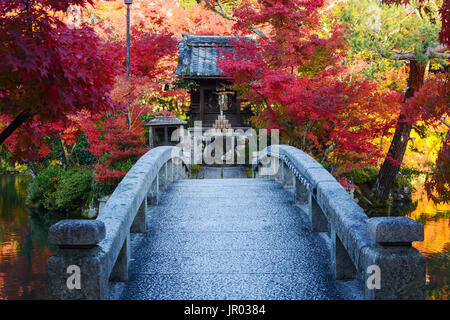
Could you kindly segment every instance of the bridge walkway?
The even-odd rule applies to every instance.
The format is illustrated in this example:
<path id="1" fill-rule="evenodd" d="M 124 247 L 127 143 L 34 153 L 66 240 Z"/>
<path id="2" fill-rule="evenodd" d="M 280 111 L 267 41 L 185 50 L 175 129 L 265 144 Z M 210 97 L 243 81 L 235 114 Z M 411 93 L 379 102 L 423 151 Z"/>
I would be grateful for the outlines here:
<path id="1" fill-rule="evenodd" d="M 143 234 L 131 234 L 131 258 L 128 282 L 114 283 L 110 295 L 115 299 L 172 299 L 177 300 L 208 299 L 274 299 L 278 300 L 301 299 L 341 299 L 330 269 L 330 253 L 325 240 L 320 234 L 311 232 L 306 223 L 306 215 L 298 205 L 294 205 L 292 191 L 283 188 L 280 182 L 261 179 L 201 179 L 197 180 L 177 180 L 159 195 L 159 204 L 150 208 L 147 212 L 148 230 Z"/>

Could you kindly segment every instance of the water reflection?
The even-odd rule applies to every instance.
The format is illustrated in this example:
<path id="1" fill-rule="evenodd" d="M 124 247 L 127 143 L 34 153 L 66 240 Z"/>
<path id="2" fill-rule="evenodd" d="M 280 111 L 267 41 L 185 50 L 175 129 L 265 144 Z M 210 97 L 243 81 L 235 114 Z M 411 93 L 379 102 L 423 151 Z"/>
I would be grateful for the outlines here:
<path id="1" fill-rule="evenodd" d="M 418 201 L 417 208 L 412 212 L 408 216 L 421 222 L 424 226 L 425 237 L 423 242 L 416 242 L 412 245 L 419 250 L 427 259 L 427 299 L 436 299 L 449 300 L 449 294 L 450 268 L 449 260 L 450 252 L 450 204 L 444 204 L 437 205 L 427 199 L 426 195 L 424 190 L 418 190 L 413 196 L 413 200 Z"/>
<path id="2" fill-rule="evenodd" d="M 43 299 L 47 298 L 46 275 L 46 261 L 52 254 L 53 247 L 49 247 L 47 243 L 47 231 L 53 221 L 48 221 L 30 213 L 25 207 L 26 189 L 31 179 L 25 176 L 14 176 L 0 175 L 0 299 Z M 427 299 L 449 299 L 449 291 L 450 267 L 449 263 L 450 247 L 450 205 L 437 206 L 427 199 L 423 191 L 418 190 L 413 196 L 413 201 L 418 201 L 417 206 L 408 216 L 423 223 L 425 230 L 425 241 L 413 243 L 415 247 L 427 257 Z"/>
<path id="3" fill-rule="evenodd" d="M 47 238 L 48 226 L 44 224 L 38 219 L 32 216 L 25 207 L 26 190 L 27 186 L 31 179 L 26 176 L 14 176 L 0 175 L 0 299 L 45 299 L 47 296 L 46 279 L 46 262 L 48 258 L 52 254 L 47 244 Z"/>

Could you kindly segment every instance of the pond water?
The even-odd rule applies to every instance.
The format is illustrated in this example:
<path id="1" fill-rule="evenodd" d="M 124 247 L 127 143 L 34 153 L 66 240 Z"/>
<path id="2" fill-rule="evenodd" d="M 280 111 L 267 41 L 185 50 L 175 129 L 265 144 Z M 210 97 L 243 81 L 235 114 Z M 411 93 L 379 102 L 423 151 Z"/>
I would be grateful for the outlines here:
<path id="1" fill-rule="evenodd" d="M 52 251 L 49 247 L 47 241 L 48 226 L 37 217 L 31 214 L 25 206 L 26 191 L 32 177 L 26 176 L 0 175 L 0 299 L 43 299 L 47 298 L 46 277 L 46 261 L 52 255 Z"/>
<path id="2" fill-rule="evenodd" d="M 450 291 L 449 285 L 450 281 L 450 205 L 436 205 L 431 201 L 428 200 L 424 190 L 419 190 L 413 194 L 413 201 L 417 201 L 417 208 L 406 216 L 419 221 L 424 225 L 425 238 L 423 242 L 413 242 L 413 246 L 421 252 L 427 259 L 427 299 L 431 299 L 448 300 Z"/>
<path id="3" fill-rule="evenodd" d="M 47 244 L 47 230 L 53 221 L 48 221 L 37 213 L 33 214 L 25 207 L 26 189 L 32 178 L 25 176 L 0 175 L 0 299 L 43 299 L 47 298 L 46 275 L 46 261 L 56 249 Z M 427 299 L 449 299 L 450 263 L 449 265 L 450 247 L 450 206 L 446 205 L 437 206 L 427 200 L 426 195 L 421 191 L 417 191 L 412 198 L 418 202 L 417 208 L 407 215 L 423 223 L 425 227 L 425 241 L 413 243 L 416 248 L 427 257 Z"/>

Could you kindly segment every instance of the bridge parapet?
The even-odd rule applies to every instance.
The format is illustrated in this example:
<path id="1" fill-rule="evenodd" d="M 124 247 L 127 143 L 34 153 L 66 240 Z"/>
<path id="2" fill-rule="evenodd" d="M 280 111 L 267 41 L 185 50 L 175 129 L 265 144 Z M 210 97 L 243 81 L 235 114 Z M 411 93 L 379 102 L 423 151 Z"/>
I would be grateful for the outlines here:
<path id="1" fill-rule="evenodd" d="M 315 232 L 324 232 L 331 240 L 331 268 L 336 280 L 359 280 L 363 287 L 365 299 L 425 299 L 425 257 L 410 245 L 414 241 L 423 241 L 424 235 L 423 226 L 420 222 L 404 217 L 368 218 L 362 209 L 339 183 L 322 165 L 302 151 L 294 147 L 283 145 L 276 145 L 267 148 L 259 154 L 253 166 L 254 177 L 280 180 L 285 188 L 292 189 L 295 202 L 302 206 L 308 217 L 311 230 Z"/>
<path id="2" fill-rule="evenodd" d="M 180 148 L 163 146 L 152 149 L 142 156 L 122 180 L 104 206 L 95 220 L 62 220 L 51 227 L 49 231 L 49 243 L 58 245 L 59 251 L 47 261 L 47 278 L 49 299 L 108 299 L 109 280 L 116 281 L 128 281 L 128 267 L 130 255 L 130 243 L 129 238 L 130 232 L 141 233 L 146 231 L 146 210 L 148 205 L 155 205 L 158 201 L 158 191 L 166 188 L 169 183 L 175 180 L 185 178 L 189 170 Z"/>

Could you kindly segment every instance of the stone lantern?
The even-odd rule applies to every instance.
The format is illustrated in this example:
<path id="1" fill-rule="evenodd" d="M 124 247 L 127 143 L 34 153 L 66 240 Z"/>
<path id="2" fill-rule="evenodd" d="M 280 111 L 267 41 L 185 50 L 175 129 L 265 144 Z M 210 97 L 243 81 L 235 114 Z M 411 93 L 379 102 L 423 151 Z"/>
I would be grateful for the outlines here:
<path id="1" fill-rule="evenodd" d="M 187 122 L 178 118 L 174 116 L 170 116 L 166 117 L 162 116 L 157 116 L 156 118 L 145 124 L 149 127 L 149 146 L 152 147 L 163 146 L 176 145 L 179 141 L 171 141 L 171 138 L 174 131 L 178 129 L 183 130 Z"/>

